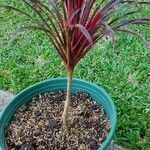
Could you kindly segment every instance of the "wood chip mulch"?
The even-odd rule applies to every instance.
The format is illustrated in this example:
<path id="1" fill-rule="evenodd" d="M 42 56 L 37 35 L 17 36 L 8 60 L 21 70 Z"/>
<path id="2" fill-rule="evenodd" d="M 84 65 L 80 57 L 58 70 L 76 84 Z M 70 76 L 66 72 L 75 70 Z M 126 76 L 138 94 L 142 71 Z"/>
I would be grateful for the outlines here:
<path id="1" fill-rule="evenodd" d="M 110 129 L 110 123 L 107 116 L 104 111 L 103 108 L 93 101 L 89 94 L 84 92 L 79 92 L 73 95 L 72 96 L 71 109 L 70 107 L 69 129 L 65 142 L 63 139 L 63 132 L 62 117 L 64 102 L 66 94 L 64 91 L 58 91 L 56 92 L 51 92 L 40 95 L 37 97 L 33 98 L 32 102 L 28 104 L 22 106 L 14 115 L 11 122 L 10 122 L 5 131 L 6 141 L 8 146 L 8 150 L 96 150 L 106 138 L 107 135 Z"/>

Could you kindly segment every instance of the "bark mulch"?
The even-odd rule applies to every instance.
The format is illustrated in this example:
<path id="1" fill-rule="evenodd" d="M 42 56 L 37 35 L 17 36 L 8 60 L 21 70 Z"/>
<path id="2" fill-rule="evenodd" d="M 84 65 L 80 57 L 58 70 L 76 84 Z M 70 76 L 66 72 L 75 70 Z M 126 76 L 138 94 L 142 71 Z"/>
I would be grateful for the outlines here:
<path id="1" fill-rule="evenodd" d="M 51 92 L 40 95 L 37 97 L 33 98 L 32 102 L 28 104 L 22 106 L 14 115 L 11 121 L 5 131 L 7 146 L 8 144 L 8 150 L 96 150 L 101 144 L 105 139 L 110 129 L 110 123 L 107 116 L 104 111 L 102 107 L 98 105 L 95 101 L 93 101 L 89 94 L 84 92 L 79 92 L 73 95 L 72 94 L 72 99 L 70 111 L 69 124 L 69 130 L 66 137 L 66 140 L 63 140 L 63 132 L 62 117 L 63 109 L 66 93 L 63 91 L 54 91 L 56 92 Z"/>

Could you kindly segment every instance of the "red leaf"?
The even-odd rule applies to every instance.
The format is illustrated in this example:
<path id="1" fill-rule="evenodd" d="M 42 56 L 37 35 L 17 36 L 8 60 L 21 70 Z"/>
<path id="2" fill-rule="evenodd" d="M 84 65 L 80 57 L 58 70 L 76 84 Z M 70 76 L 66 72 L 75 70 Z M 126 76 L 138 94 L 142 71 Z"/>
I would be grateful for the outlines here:
<path id="1" fill-rule="evenodd" d="M 82 25 L 80 24 L 76 24 L 75 27 L 79 28 L 79 29 L 87 39 L 91 45 L 93 45 L 92 38 L 90 34 L 86 28 Z"/>
<path id="2" fill-rule="evenodd" d="M 74 10 L 69 17 L 66 23 L 66 27 L 70 25 L 72 25 L 73 18 L 74 18 L 76 14 L 81 10 L 79 8 L 78 10 Z"/>

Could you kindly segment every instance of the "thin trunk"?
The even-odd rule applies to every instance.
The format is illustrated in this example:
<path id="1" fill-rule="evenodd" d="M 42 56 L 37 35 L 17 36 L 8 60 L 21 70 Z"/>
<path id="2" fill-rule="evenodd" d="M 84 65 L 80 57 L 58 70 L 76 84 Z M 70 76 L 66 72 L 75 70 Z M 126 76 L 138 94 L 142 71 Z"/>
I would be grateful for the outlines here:
<path id="1" fill-rule="evenodd" d="M 63 116 L 63 124 L 66 131 L 68 129 L 68 125 L 69 111 L 70 104 L 71 98 L 71 85 L 72 81 L 73 69 L 67 69 L 68 78 L 67 81 L 67 89 L 66 100 L 64 106 L 64 110 L 62 118 Z"/>

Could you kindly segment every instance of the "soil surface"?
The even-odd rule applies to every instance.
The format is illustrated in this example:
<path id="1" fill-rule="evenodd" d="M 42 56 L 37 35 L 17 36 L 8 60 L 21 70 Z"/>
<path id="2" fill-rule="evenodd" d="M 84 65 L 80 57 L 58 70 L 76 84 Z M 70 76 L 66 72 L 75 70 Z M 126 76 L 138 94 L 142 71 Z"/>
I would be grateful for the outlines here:
<path id="1" fill-rule="evenodd" d="M 33 98 L 32 102 L 28 104 L 22 106 L 14 115 L 11 121 L 5 131 L 7 146 L 8 144 L 8 150 L 96 150 L 101 144 L 105 139 L 110 129 L 110 124 L 108 118 L 105 113 L 102 107 L 98 105 L 95 101 L 93 101 L 89 94 L 84 92 L 79 92 L 73 95 L 72 96 L 71 109 L 70 107 L 69 128 L 65 139 L 65 141 L 63 137 L 63 133 L 62 116 L 64 103 L 66 95 L 66 92 L 62 91 L 55 92 L 51 92 L 40 95 L 37 97 Z"/>

